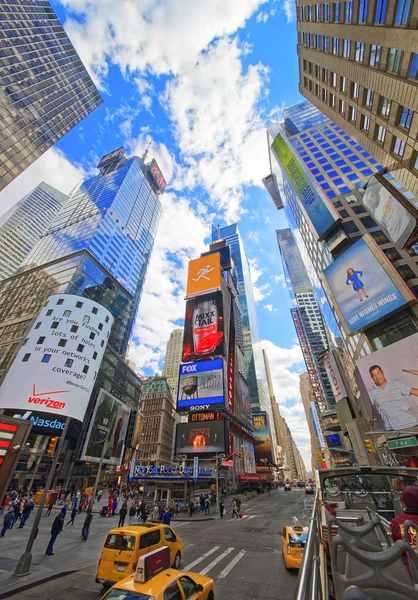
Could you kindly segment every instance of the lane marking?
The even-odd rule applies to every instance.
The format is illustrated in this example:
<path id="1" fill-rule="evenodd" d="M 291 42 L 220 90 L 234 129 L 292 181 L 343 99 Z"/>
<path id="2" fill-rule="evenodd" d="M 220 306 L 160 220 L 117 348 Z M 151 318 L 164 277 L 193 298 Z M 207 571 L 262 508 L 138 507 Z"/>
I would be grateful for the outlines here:
<path id="1" fill-rule="evenodd" d="M 249 518 L 249 515 L 243 515 L 242 518 L 243 519 Z"/>
<path id="2" fill-rule="evenodd" d="M 250 517 L 249 515 L 249 520 L 256 518 L 257 515 L 251 515 Z"/>
<path id="3" fill-rule="evenodd" d="M 205 575 L 214 567 L 226 557 L 230 552 L 234 550 L 234 548 L 230 547 L 215 559 L 206 567 L 202 571 L 198 572 L 202 575 Z"/>
<path id="4" fill-rule="evenodd" d="M 241 550 L 237 556 L 227 565 L 223 571 L 219 574 L 218 579 L 225 578 L 238 562 L 239 562 L 246 552 L 245 550 Z"/>
<path id="5" fill-rule="evenodd" d="M 173 529 L 186 526 L 190 524 L 190 522 L 182 522 L 178 523 L 174 523 L 171 525 L 173 528 Z"/>
<path id="6" fill-rule="evenodd" d="M 215 546 L 210 550 L 206 553 L 185 567 L 184 566 L 184 571 L 188 571 L 204 560 L 206 558 L 215 552 L 220 548 L 219 546 Z"/>

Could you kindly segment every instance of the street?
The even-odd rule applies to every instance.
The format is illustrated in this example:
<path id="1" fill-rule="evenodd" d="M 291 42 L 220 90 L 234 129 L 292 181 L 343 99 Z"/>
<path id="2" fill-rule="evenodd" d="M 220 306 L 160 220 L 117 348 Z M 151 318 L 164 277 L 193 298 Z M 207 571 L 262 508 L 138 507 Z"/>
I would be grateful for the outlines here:
<path id="1" fill-rule="evenodd" d="M 298 571 L 286 571 L 282 557 L 280 533 L 283 526 L 291 522 L 293 516 L 297 516 L 302 524 L 308 524 L 313 497 L 305 495 L 304 490 L 295 489 L 286 493 L 282 489 L 272 491 L 271 495 L 264 494 L 242 504 L 243 519 L 230 520 L 230 513 L 222 520 L 217 516 L 216 520 L 202 522 L 184 521 L 171 523 L 183 542 L 184 552 L 182 568 L 210 576 L 215 580 L 217 600 L 277 600 L 291 600 L 294 593 Z M 35 598 L 52 600 L 89 599 L 99 599 L 104 590 L 95 583 L 96 567 L 105 534 L 117 519 L 100 519 L 96 514 L 93 522 L 92 533 L 86 545 L 79 541 L 81 525 L 84 518 L 81 514 L 75 531 L 64 530 L 55 544 L 55 557 L 37 556 L 34 567 L 34 572 L 50 561 L 56 561 L 57 569 L 68 561 L 77 572 L 63 576 L 6 597 L 16 600 Z M 6 537 L 0 540 L 0 569 L 4 569 L 4 560 L 11 557 Z M 16 538 L 17 531 L 8 532 L 10 542 Z M 12 579 L 0 580 L 2 597 L 5 584 Z M 13 541 L 13 558 L 19 554 Z M 22 537 L 22 530 L 18 530 L 21 539 L 26 541 L 28 533 Z M 48 530 L 40 534 L 47 542 Z M 44 528 L 47 517 L 43 517 L 42 524 Z M 25 584 L 22 580 L 16 580 L 19 585 Z M 225 504 L 229 508 L 229 498 Z M 0 571 L 0 575 L 4 577 L 4 571 Z"/>

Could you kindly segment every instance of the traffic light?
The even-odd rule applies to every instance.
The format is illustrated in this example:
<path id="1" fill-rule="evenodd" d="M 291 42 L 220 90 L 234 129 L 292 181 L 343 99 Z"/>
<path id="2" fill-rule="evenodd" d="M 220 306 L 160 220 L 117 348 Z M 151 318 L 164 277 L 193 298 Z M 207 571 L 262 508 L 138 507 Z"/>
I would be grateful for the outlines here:
<path id="1" fill-rule="evenodd" d="M 243 458 L 243 453 L 242 452 L 238 452 L 237 456 L 241 459 Z"/>
<path id="2" fill-rule="evenodd" d="M 372 440 L 370 439 L 365 439 L 364 442 L 366 446 L 368 453 L 376 453 L 376 449 Z"/>
<path id="3" fill-rule="evenodd" d="M 60 437 L 52 437 L 50 439 L 47 451 L 47 456 L 51 458 L 53 458 L 55 455 L 56 448 L 59 442 Z"/>

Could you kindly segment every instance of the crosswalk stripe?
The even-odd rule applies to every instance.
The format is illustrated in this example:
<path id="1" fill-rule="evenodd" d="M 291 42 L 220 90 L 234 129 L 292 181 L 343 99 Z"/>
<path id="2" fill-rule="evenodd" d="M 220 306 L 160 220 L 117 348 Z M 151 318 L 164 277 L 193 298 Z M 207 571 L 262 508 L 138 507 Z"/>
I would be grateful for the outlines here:
<path id="1" fill-rule="evenodd" d="M 253 515 L 249 516 L 249 519 L 252 519 L 256 517 L 256 515 Z"/>
<path id="2" fill-rule="evenodd" d="M 220 548 L 219 546 L 215 546 L 210 550 L 206 553 L 191 563 L 184 568 L 184 571 L 188 571 L 204 560 L 206 558 L 215 552 Z"/>
<path id="3" fill-rule="evenodd" d="M 244 555 L 246 551 L 245 550 L 241 550 L 236 557 L 232 560 L 230 562 L 220 574 L 219 573 L 218 579 L 225 578 L 232 569 L 241 559 Z"/>
<path id="4" fill-rule="evenodd" d="M 249 517 L 249 515 L 243 515 L 242 518 L 245 519 Z"/>
<path id="5" fill-rule="evenodd" d="M 201 571 L 200 572 L 201 575 L 206 575 L 209 571 L 226 557 L 234 548 L 230 547 L 215 559 L 206 567 Z"/>
<path id="6" fill-rule="evenodd" d="M 177 528 L 186 526 L 190 524 L 190 522 L 182 522 L 178 523 L 172 523 L 172 527 L 175 529 Z"/>

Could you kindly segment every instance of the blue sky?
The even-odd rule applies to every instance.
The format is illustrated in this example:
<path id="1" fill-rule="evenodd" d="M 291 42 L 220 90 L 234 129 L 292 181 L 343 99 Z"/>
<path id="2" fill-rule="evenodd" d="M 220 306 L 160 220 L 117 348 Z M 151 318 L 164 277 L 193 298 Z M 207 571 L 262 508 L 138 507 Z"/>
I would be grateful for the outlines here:
<path id="1" fill-rule="evenodd" d="M 132 154 L 142 154 L 151 139 L 152 145 L 148 156 L 156 158 L 168 181 L 167 193 L 162 197 L 163 213 L 142 299 L 130 355 L 141 371 L 146 373 L 161 371 L 166 342 L 172 329 L 181 324 L 184 311 L 184 287 L 188 260 L 199 255 L 208 243 L 211 223 L 222 224 L 238 221 L 251 264 L 256 295 L 260 333 L 270 360 L 276 396 L 306 462 L 310 463 L 308 433 L 298 389 L 298 376 L 304 369 L 290 316 L 291 301 L 283 277 L 275 230 L 286 225 L 284 214 L 278 212 L 261 185 L 261 178 L 269 173 L 265 127 L 272 121 L 280 119 L 283 108 L 299 102 L 294 0 L 120 0 L 52 0 L 52 4 L 79 54 L 99 89 L 104 103 L 0 194 L 4 211 L 43 179 L 66 193 L 82 178 L 95 172 L 95 166 L 102 155 L 122 145 Z"/>

